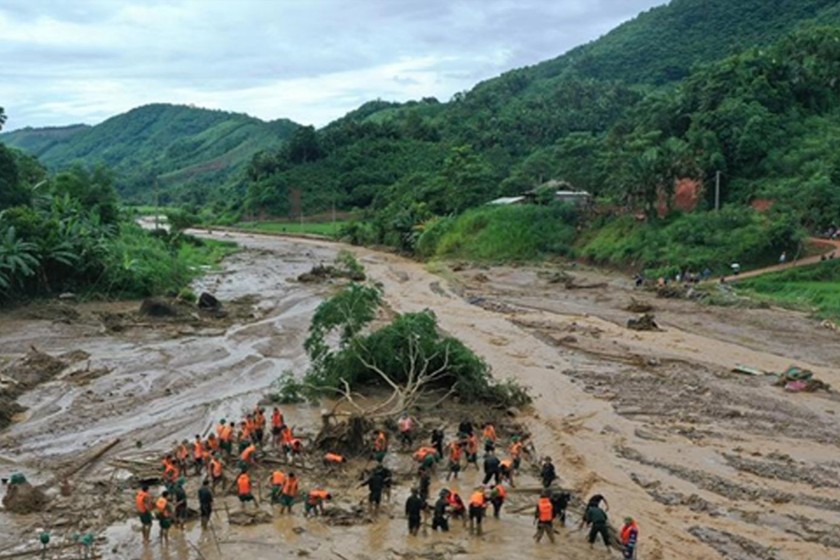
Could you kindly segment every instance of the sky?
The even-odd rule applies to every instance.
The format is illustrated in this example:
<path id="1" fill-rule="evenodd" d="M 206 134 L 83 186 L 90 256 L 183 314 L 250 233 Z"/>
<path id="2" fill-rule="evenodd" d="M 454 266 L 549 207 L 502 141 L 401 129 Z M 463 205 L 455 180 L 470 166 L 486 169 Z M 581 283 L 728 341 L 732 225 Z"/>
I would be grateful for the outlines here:
<path id="1" fill-rule="evenodd" d="M 97 124 L 107 118 L 147 103 L 166 102 L 246 113 L 266 120 L 285 118 L 320 127 L 370 100 L 404 101 L 433 96 L 443 101 L 505 71 L 555 57 L 575 46 L 597 38 L 616 26 L 665 0 L 189 0 L 163 2 L 152 0 L 0 0 L 0 103 L 8 118 L 4 130 L 80 123 Z"/>

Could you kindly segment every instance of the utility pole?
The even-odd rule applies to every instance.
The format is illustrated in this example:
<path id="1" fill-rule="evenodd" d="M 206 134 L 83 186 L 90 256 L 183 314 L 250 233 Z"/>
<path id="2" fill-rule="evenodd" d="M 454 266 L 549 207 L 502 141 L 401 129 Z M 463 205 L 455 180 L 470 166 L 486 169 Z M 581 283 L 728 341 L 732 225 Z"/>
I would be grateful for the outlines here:
<path id="1" fill-rule="evenodd" d="M 720 176 L 721 174 L 719 170 L 717 170 L 715 178 L 715 209 L 716 211 L 720 209 Z"/>

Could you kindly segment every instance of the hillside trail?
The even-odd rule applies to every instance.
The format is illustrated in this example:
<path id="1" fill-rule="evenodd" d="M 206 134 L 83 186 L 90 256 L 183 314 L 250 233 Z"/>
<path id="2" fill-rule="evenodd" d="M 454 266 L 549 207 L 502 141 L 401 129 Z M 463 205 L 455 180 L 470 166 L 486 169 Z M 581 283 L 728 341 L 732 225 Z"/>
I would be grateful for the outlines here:
<path id="1" fill-rule="evenodd" d="M 771 273 L 779 272 L 799 267 L 817 264 L 830 255 L 840 251 L 840 240 L 811 237 L 807 242 L 813 245 L 826 247 L 826 250 L 817 255 L 810 256 L 784 263 L 747 271 L 734 275 L 729 275 L 724 277 L 724 281 L 730 283 Z"/>

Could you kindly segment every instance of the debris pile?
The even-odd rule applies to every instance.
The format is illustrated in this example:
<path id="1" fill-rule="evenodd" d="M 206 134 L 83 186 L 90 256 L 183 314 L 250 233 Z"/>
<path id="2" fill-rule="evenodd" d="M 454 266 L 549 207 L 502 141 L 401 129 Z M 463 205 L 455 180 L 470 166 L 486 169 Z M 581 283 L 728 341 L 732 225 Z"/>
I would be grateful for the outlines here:
<path id="1" fill-rule="evenodd" d="M 627 328 L 632 330 L 641 331 L 656 331 L 661 330 L 655 320 L 655 315 L 648 313 L 644 313 L 644 314 L 634 319 L 632 318 L 627 321 Z"/>
<path id="2" fill-rule="evenodd" d="M 813 372 L 799 368 L 795 366 L 791 366 L 783 373 L 779 377 L 774 385 L 784 387 L 785 390 L 791 392 L 814 392 L 820 390 L 830 392 L 830 386 L 826 383 L 814 377 Z"/>
<path id="3" fill-rule="evenodd" d="M 28 514 L 42 511 L 47 503 L 47 498 L 41 490 L 33 486 L 27 481 L 23 475 L 15 474 L 11 478 L 7 486 L 5 495 L 2 501 L 4 508 L 8 511 L 19 514 Z"/>

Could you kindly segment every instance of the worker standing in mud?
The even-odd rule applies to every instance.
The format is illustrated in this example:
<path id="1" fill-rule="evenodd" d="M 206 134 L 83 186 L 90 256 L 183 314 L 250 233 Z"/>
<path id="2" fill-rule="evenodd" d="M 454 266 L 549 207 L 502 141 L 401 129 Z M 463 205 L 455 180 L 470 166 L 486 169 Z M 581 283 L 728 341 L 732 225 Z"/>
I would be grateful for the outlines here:
<path id="1" fill-rule="evenodd" d="M 475 465 L 476 470 L 480 470 L 477 463 L 478 457 L 478 439 L 475 433 L 468 435 L 466 442 L 466 461 L 467 467 L 471 464 Z"/>
<path id="2" fill-rule="evenodd" d="M 281 443 L 281 435 L 284 419 L 282 414 L 278 407 L 275 406 L 272 411 L 271 423 L 272 427 L 271 431 L 272 435 L 272 442 L 274 447 L 280 447 Z"/>
<path id="3" fill-rule="evenodd" d="M 385 484 L 384 477 L 382 471 L 374 470 L 366 480 L 361 483 L 359 487 L 367 486 L 369 490 L 368 502 L 369 512 L 375 516 L 378 515 L 382 498 L 382 494 Z"/>
<path id="4" fill-rule="evenodd" d="M 406 412 L 402 412 L 398 421 L 398 428 L 400 441 L 404 449 L 410 448 L 413 444 L 414 436 L 414 419 Z"/>
<path id="5" fill-rule="evenodd" d="M 558 477 L 554 466 L 551 457 L 546 456 L 541 466 L 540 477 L 544 488 L 549 488 Z"/>
<path id="6" fill-rule="evenodd" d="M 135 500 L 137 512 L 141 522 L 143 542 L 149 542 L 152 524 L 152 499 L 150 494 L 148 485 L 144 484 L 137 492 Z"/>
<path id="7" fill-rule="evenodd" d="M 390 502 L 392 489 L 393 479 L 392 471 L 379 462 L 375 467 L 373 472 L 377 474 L 383 480 L 383 492 L 387 501 Z"/>
<path id="8" fill-rule="evenodd" d="M 439 456 L 443 458 L 443 448 L 445 436 L 443 428 L 434 428 L 431 434 L 431 445 L 436 449 Z"/>
<path id="9" fill-rule="evenodd" d="M 449 532 L 449 527 L 447 513 L 449 505 L 449 489 L 442 489 L 434 506 L 432 522 L 432 530 L 435 531 L 439 529 L 444 532 Z"/>
<path id="10" fill-rule="evenodd" d="M 446 476 L 446 480 L 449 481 L 451 477 L 458 478 L 458 474 L 461 469 L 461 464 L 462 448 L 459 441 L 455 440 L 449 444 L 449 457 L 448 472 Z"/>
<path id="11" fill-rule="evenodd" d="M 377 430 L 374 434 L 372 449 L 372 456 L 374 460 L 381 463 L 387 454 L 388 446 L 387 436 L 383 430 Z"/>
<path id="12" fill-rule="evenodd" d="M 169 530 L 172 524 L 172 519 L 174 514 L 172 505 L 169 500 L 169 492 L 165 490 L 155 503 L 160 529 L 160 541 L 168 545 L 169 541 Z"/>
<path id="13" fill-rule="evenodd" d="M 330 493 L 322 488 L 315 488 L 309 492 L 305 505 L 304 516 L 309 518 L 310 514 L 315 516 L 324 514 L 324 510 L 323 503 L 332 499 L 332 497 Z"/>
<path id="14" fill-rule="evenodd" d="M 175 525 L 182 530 L 184 529 L 187 516 L 187 495 L 184 487 L 186 479 L 182 477 L 177 482 L 175 485 L 173 494 L 175 515 Z"/>
<path id="15" fill-rule="evenodd" d="M 272 504 L 281 503 L 281 498 L 283 494 L 283 488 L 286 480 L 286 476 L 280 469 L 276 470 L 270 475 L 269 480 L 271 488 L 270 500 Z"/>
<path id="16" fill-rule="evenodd" d="M 405 513 L 408 520 L 408 529 L 410 535 L 415 536 L 418 534 L 421 524 L 421 517 L 423 510 L 427 507 L 425 502 L 419 495 L 417 488 L 412 488 L 411 493 L 405 504 Z"/>
<path id="17" fill-rule="evenodd" d="M 621 528 L 619 534 L 622 547 L 623 559 L 628 560 L 632 560 L 635 556 L 635 551 L 638 538 L 638 525 L 632 517 L 626 517 L 624 520 L 624 524 Z"/>
<path id="18" fill-rule="evenodd" d="M 608 517 L 606 511 L 595 505 L 591 505 L 592 501 L 590 499 L 590 505 L 587 509 L 582 523 L 589 526 L 590 530 L 588 536 L 588 541 L 591 548 L 594 547 L 594 543 L 598 535 L 601 535 L 603 541 L 608 550 L 611 549 L 610 541 L 608 531 Z"/>
<path id="19" fill-rule="evenodd" d="M 560 491 L 552 493 L 551 498 L 555 518 L 559 518 L 561 526 L 565 527 L 566 523 L 566 510 L 571 499 L 571 494 L 568 492 Z"/>
<path id="20" fill-rule="evenodd" d="M 281 499 L 281 514 L 284 513 L 292 514 L 292 508 L 297 497 L 299 485 L 299 482 L 294 472 L 290 472 L 286 477 L 283 487 Z"/>
<path id="21" fill-rule="evenodd" d="M 469 516 L 470 532 L 474 533 L 478 536 L 482 536 L 482 523 L 487 505 L 487 502 L 484 487 L 477 487 L 470 498 L 469 505 Z"/>
<path id="22" fill-rule="evenodd" d="M 506 490 L 502 484 L 493 484 L 490 489 L 490 503 L 492 504 L 494 513 L 494 518 L 499 519 L 500 517 L 500 510 L 505 501 L 507 494 Z"/>
<path id="23" fill-rule="evenodd" d="M 485 456 L 484 463 L 484 471 L 485 475 L 482 483 L 485 485 L 489 483 L 491 479 L 495 479 L 495 483 L 500 483 L 500 461 L 492 451 L 488 451 Z"/>
<path id="24" fill-rule="evenodd" d="M 422 499 L 428 500 L 430 491 L 431 477 L 428 470 L 424 467 L 421 466 L 418 471 L 419 479 L 419 494 Z"/>
<path id="25" fill-rule="evenodd" d="M 551 543 L 555 543 L 554 531 L 553 526 L 553 521 L 555 514 L 552 502 L 547 491 L 542 490 L 535 512 L 535 521 L 537 524 L 537 531 L 533 538 L 538 544 L 541 540 L 543 535 L 547 534 Z"/>
<path id="26" fill-rule="evenodd" d="M 259 505 L 256 499 L 253 495 L 251 481 L 250 477 L 246 469 L 243 469 L 236 480 L 238 498 L 243 509 L 245 508 L 247 502 L 254 502 L 255 508 L 259 509 Z"/>
<path id="27" fill-rule="evenodd" d="M 212 455 L 210 458 L 208 468 L 210 480 L 212 481 L 212 490 L 215 491 L 218 483 L 222 483 L 224 485 L 225 480 L 224 475 L 223 464 L 218 455 Z"/>
<path id="28" fill-rule="evenodd" d="M 210 487 L 210 482 L 206 477 L 203 481 L 201 486 L 198 491 L 198 497 L 200 508 L 200 518 L 202 530 L 206 530 L 208 526 L 210 518 L 212 514 L 214 497 Z"/>
<path id="29" fill-rule="evenodd" d="M 193 462 L 196 476 L 200 475 L 204 465 L 204 460 L 205 448 L 203 443 L 202 443 L 200 435 L 196 434 L 194 439 L 193 446 Z"/>
<path id="30" fill-rule="evenodd" d="M 484 444 L 485 453 L 489 453 L 495 450 L 496 440 L 497 442 L 497 436 L 495 428 L 493 424 L 489 422 L 486 422 L 483 428 L 483 432 Z"/>

